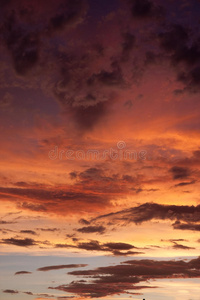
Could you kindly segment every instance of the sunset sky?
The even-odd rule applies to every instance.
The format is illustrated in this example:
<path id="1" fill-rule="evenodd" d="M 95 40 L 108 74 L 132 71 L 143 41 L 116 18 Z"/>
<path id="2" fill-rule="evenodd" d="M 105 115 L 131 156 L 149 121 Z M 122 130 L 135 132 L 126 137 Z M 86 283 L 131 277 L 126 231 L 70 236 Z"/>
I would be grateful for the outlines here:
<path id="1" fill-rule="evenodd" d="M 200 300 L 200 106 L 200 0 L 0 0 L 0 122 L 1 136 L 0 159 L 0 300 L 60 300 L 109 299 L 122 300 L 129 299 L 142 300 Z"/>

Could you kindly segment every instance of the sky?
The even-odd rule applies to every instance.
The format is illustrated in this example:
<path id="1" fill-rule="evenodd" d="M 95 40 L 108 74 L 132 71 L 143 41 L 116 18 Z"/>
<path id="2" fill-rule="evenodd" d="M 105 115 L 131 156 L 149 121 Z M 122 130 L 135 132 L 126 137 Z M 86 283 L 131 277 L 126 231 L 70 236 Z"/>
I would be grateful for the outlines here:
<path id="1" fill-rule="evenodd" d="M 0 161 L 0 300 L 66 300 L 103 299 L 188 300 L 200 300 L 200 235 L 200 101 L 200 0 L 51 0 L 47 1 L 31 0 L 0 0 L 0 130 L 1 138 Z"/>

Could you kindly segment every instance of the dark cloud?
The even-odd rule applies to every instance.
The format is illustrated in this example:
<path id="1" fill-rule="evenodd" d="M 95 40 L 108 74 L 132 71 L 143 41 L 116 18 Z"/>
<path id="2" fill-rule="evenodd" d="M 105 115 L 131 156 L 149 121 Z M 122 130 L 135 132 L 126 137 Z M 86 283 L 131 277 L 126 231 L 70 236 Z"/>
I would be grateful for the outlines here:
<path id="1" fill-rule="evenodd" d="M 91 78 L 88 79 L 88 84 L 90 85 L 94 85 L 95 83 L 95 81 L 97 81 L 103 85 L 108 86 L 115 86 L 119 87 L 124 85 L 125 83 L 123 78 L 122 71 L 119 65 L 115 63 L 115 65 L 113 62 L 112 67 L 112 71 L 101 70 L 101 72 L 92 75 Z"/>
<path id="2" fill-rule="evenodd" d="M 163 48 L 169 56 L 172 66 L 174 66 L 177 73 L 177 80 L 182 82 L 186 86 L 182 89 L 178 89 L 173 92 L 178 95 L 183 93 L 184 91 L 195 92 L 199 91 L 200 75 L 200 40 L 195 31 L 188 27 L 186 27 L 180 24 L 175 24 L 170 26 L 169 26 L 167 30 L 159 34 L 161 48 Z"/>
<path id="3" fill-rule="evenodd" d="M 126 87 L 126 85 L 121 67 L 118 62 L 112 62 L 105 70 L 104 68 L 91 71 L 95 62 L 95 57 L 86 54 L 80 57 L 70 56 L 64 57 L 60 69 L 60 75 L 58 80 L 54 87 L 54 94 L 60 104 L 66 113 L 70 112 L 69 116 L 73 117 L 79 129 L 84 130 L 89 130 L 101 120 L 108 112 L 115 100 L 117 92 L 121 89 Z"/>
<path id="4" fill-rule="evenodd" d="M 102 248 L 99 242 L 97 241 L 89 241 L 91 242 L 86 242 L 80 243 L 78 244 L 78 248 L 90 251 L 102 251 Z"/>
<path id="5" fill-rule="evenodd" d="M 32 274 L 32 272 L 24 271 L 19 271 L 14 274 L 16 275 L 21 275 L 28 274 Z"/>
<path id="6" fill-rule="evenodd" d="M 68 0 L 66 1 L 62 1 L 57 13 L 50 19 L 49 26 L 49 30 L 52 31 L 62 30 L 66 28 L 66 27 L 73 26 L 81 21 L 87 9 L 87 2 L 84 0 Z"/>
<path id="7" fill-rule="evenodd" d="M 174 25 L 173 24 L 169 30 L 162 33 L 160 33 L 159 37 L 161 45 L 165 50 L 173 53 L 175 51 L 179 51 L 183 44 L 184 46 L 188 40 L 189 36 L 188 31 L 184 26 L 177 24 Z"/>
<path id="8" fill-rule="evenodd" d="M 188 240 L 182 239 L 170 239 L 169 241 L 174 243 L 175 242 L 186 242 Z M 163 241 L 162 239 L 161 241 Z"/>
<path id="9" fill-rule="evenodd" d="M 76 248 L 76 246 L 68 244 L 55 244 L 55 248 Z"/>
<path id="10" fill-rule="evenodd" d="M 112 254 L 115 256 L 133 256 L 141 254 L 145 254 L 145 252 L 133 251 L 126 251 L 112 250 Z"/>
<path id="11" fill-rule="evenodd" d="M 171 168 L 170 171 L 172 173 L 173 177 L 173 179 L 184 179 L 189 177 L 190 175 L 190 170 L 187 168 L 176 166 L 175 166 Z"/>
<path id="12" fill-rule="evenodd" d="M 102 226 L 86 226 L 88 227 L 84 227 L 77 229 L 78 232 L 85 233 L 96 233 L 103 234 L 105 232 L 106 228 Z"/>
<path id="13" fill-rule="evenodd" d="M 19 203 L 18 206 L 19 208 L 23 209 L 27 209 L 33 211 L 39 212 L 43 212 L 47 210 L 45 206 L 41 204 L 36 204 L 24 202 L 23 203 Z"/>
<path id="14" fill-rule="evenodd" d="M 159 63 L 160 61 L 161 63 L 162 57 L 161 55 L 156 53 L 152 51 L 147 51 L 145 55 L 145 66 L 154 65 Z"/>
<path id="15" fill-rule="evenodd" d="M 135 36 L 129 32 L 127 32 L 122 35 L 123 39 L 122 46 L 122 61 L 126 61 L 128 60 L 132 49 L 134 48 L 136 40 Z"/>
<path id="16" fill-rule="evenodd" d="M 9 5 L 9 3 L 13 0 L 2 0 L 0 3 L 0 7 L 3 8 L 5 6 Z"/>
<path id="17" fill-rule="evenodd" d="M 152 1 L 148 0 L 130 0 L 131 5 L 131 11 L 133 18 L 138 19 L 145 19 L 154 17 L 156 18 L 162 15 L 163 15 L 164 11 L 163 10 L 160 6 L 156 6 Z"/>
<path id="18" fill-rule="evenodd" d="M 151 189 L 152 190 L 147 190 L 139 188 L 135 188 L 134 189 L 133 184 L 138 186 L 140 184 L 141 186 L 141 177 L 138 181 L 138 177 L 126 174 L 122 174 L 122 175 L 114 173 L 111 173 L 107 170 L 103 168 L 92 167 L 92 168 L 85 169 L 85 170 L 81 172 L 77 172 L 76 184 L 81 184 L 85 186 L 87 185 L 88 189 L 96 191 L 97 189 L 101 192 L 103 191 L 104 195 L 108 195 L 111 193 L 122 192 L 126 193 L 128 189 L 128 192 L 132 191 L 135 193 L 145 191 L 154 191 Z M 98 187 L 97 185 L 98 182 Z"/>
<path id="19" fill-rule="evenodd" d="M 105 243 L 104 246 L 110 248 L 108 249 L 117 250 L 129 250 L 133 248 L 137 248 L 130 244 L 124 243 L 119 242 L 121 243 Z"/>
<path id="20" fill-rule="evenodd" d="M 37 235 L 37 233 L 35 231 L 31 230 L 21 230 L 20 233 L 26 234 Z"/>
<path id="21" fill-rule="evenodd" d="M 124 243 L 119 243 L 121 242 L 115 243 L 116 242 L 104 243 L 100 244 L 99 242 L 95 240 L 90 240 L 92 241 L 78 243 L 76 247 L 80 249 L 83 249 L 89 251 L 97 251 L 110 252 L 114 255 L 117 256 L 136 255 L 141 254 L 144 252 L 132 251 L 128 251 L 131 249 L 137 249 L 136 247 L 130 244 Z"/>
<path id="22" fill-rule="evenodd" d="M 179 184 L 173 185 L 176 187 L 184 186 L 191 185 L 196 183 L 196 180 L 193 180 L 189 182 L 180 182 Z"/>
<path id="23" fill-rule="evenodd" d="M 130 1 L 134 4 L 132 4 L 132 13 L 133 17 L 144 18 L 151 16 L 152 16 L 153 8 L 153 3 L 151 1 L 147 0 L 134 0 Z"/>
<path id="24" fill-rule="evenodd" d="M 51 39 L 53 34 L 57 32 L 76 25 L 82 21 L 87 11 L 87 1 L 83 0 L 67 0 L 65 1 L 59 1 L 55 4 L 51 0 L 49 4 L 45 3 L 39 5 L 33 1 L 29 1 L 28 5 L 23 1 L 18 2 L 17 6 L 14 1 L 10 1 L 10 5 L 8 4 L 3 12 L 1 28 L 3 41 L 7 48 L 12 58 L 14 68 L 17 73 L 24 76 L 28 74 L 35 66 L 39 65 L 40 59 L 40 54 L 45 45 L 41 42 L 42 38 Z"/>
<path id="25" fill-rule="evenodd" d="M 35 240 L 27 238 L 23 239 L 14 238 L 10 238 L 8 239 L 3 239 L 2 238 L 1 243 L 5 244 L 18 246 L 25 247 L 37 245 L 37 242 Z"/>
<path id="26" fill-rule="evenodd" d="M 73 293 L 82 297 L 96 298 L 120 294 L 130 294 L 126 291 L 134 291 L 148 287 L 146 285 L 136 285 L 141 282 L 147 282 L 148 280 L 152 280 L 166 278 L 198 278 L 200 275 L 200 257 L 189 261 L 178 260 L 160 261 L 144 259 L 142 260 L 134 260 L 126 261 L 118 265 L 113 266 L 101 267 L 92 270 L 76 271 L 69 272 L 70 275 L 79 276 L 83 276 L 83 278 L 90 278 L 90 283 L 82 281 L 73 281 L 69 284 L 49 288 Z"/>
<path id="27" fill-rule="evenodd" d="M 67 297 L 66 295 L 66 297 L 62 296 L 64 297 L 60 296 L 62 297 L 57 297 L 57 299 L 63 300 L 67 300 L 65 299 L 69 300 L 75 298 L 72 296 Z"/>
<path id="28" fill-rule="evenodd" d="M 71 110 L 74 116 L 74 118 L 76 122 L 80 127 L 81 128 L 87 130 L 93 128 L 94 125 L 100 121 L 101 117 L 103 117 L 105 114 L 107 109 L 108 103 L 106 102 L 99 102 L 94 105 L 88 106 L 86 107 L 82 105 L 77 107 L 71 108 Z M 97 101 L 97 97 L 91 94 L 88 94 L 85 99 L 85 100 L 92 99 L 95 101 Z"/>
<path id="29" fill-rule="evenodd" d="M 173 225 L 173 227 L 174 229 L 185 230 L 200 231 L 200 224 L 196 224 L 191 222 L 185 223 L 179 222 L 181 221 L 176 221 Z"/>
<path id="30" fill-rule="evenodd" d="M 41 211 L 39 212 L 50 211 L 64 213 L 63 206 L 63 202 L 67 201 L 68 205 L 66 209 L 67 211 L 72 210 L 77 211 L 73 204 L 74 199 L 79 202 L 79 209 L 81 206 L 84 210 L 86 204 L 90 203 L 90 208 L 92 209 L 97 207 L 102 208 L 102 204 L 104 206 L 109 204 L 111 197 L 110 195 L 102 195 L 94 191 L 89 192 L 91 193 L 78 192 L 72 191 L 68 189 L 62 190 L 64 189 L 57 188 L 50 190 L 48 188 L 38 189 L 28 188 L 30 189 L 24 188 L 8 188 L 0 187 L 0 195 L 5 196 L 3 195 L 8 195 L 13 197 L 13 201 L 15 198 L 19 201 L 19 198 L 30 201 L 28 202 L 17 202 L 18 208 L 22 209 L 26 209 L 34 211 Z"/>
<path id="31" fill-rule="evenodd" d="M 2 225 L 13 224 L 17 222 L 8 221 L 0 220 L 0 225 Z"/>
<path id="32" fill-rule="evenodd" d="M 14 67 L 17 73 L 21 75 L 26 75 L 28 71 L 32 69 L 39 61 L 39 36 L 37 32 L 31 31 L 27 31 L 17 20 L 16 12 L 12 11 L 8 17 L 3 25 L 3 33 L 4 41 L 11 55 Z"/>
<path id="33" fill-rule="evenodd" d="M 135 42 L 135 36 L 128 28 L 123 28 L 120 38 L 120 53 L 115 53 L 116 48 L 111 51 L 104 51 L 104 45 L 98 33 L 99 28 L 94 28 L 95 36 L 94 41 L 88 41 L 88 37 L 85 33 L 86 28 L 83 26 L 83 33 L 80 38 L 74 43 L 65 43 L 72 40 L 73 27 L 83 22 L 89 7 L 87 1 L 83 0 L 61 0 L 56 2 L 52 0 L 47 3 L 38 3 L 34 6 L 34 1 L 29 1 L 29 5 L 24 1 L 19 2 L 17 6 L 13 0 L 6 10 L 5 17 L 2 18 L 2 34 L 3 42 L 9 52 L 16 72 L 26 78 L 36 79 L 35 77 L 49 74 L 47 80 L 51 82 L 50 87 L 48 82 L 48 92 L 44 87 L 44 92 L 50 94 L 56 98 L 67 118 L 69 117 L 75 124 L 79 130 L 83 131 L 90 130 L 104 118 L 110 111 L 119 93 L 119 89 L 129 88 L 129 86 L 123 62 L 131 57 L 131 52 L 134 48 Z M 132 1 L 131 6 L 135 15 L 142 17 L 157 14 L 157 7 L 148 0 L 141 1 Z M 55 47 L 63 41 L 63 47 Z M 96 5 L 90 2 L 91 9 Z M 65 30 L 65 38 L 62 37 Z M 101 27 L 104 27 L 104 21 Z M 146 9 L 150 6 L 150 10 Z"/>
<path id="34" fill-rule="evenodd" d="M 121 293 L 127 289 L 137 290 L 140 289 L 145 288 L 145 286 L 138 287 L 134 287 L 129 284 L 125 284 L 121 283 L 119 287 L 115 284 L 107 282 L 97 285 L 99 284 L 91 283 L 86 284 L 79 282 L 72 282 L 68 285 L 66 285 L 58 286 L 54 288 L 49 287 L 49 289 L 55 289 L 66 292 L 80 295 L 81 297 L 98 298 L 104 297 Z M 133 294 L 134 296 L 134 293 L 130 293 Z"/>
<path id="35" fill-rule="evenodd" d="M 79 179 L 85 182 L 88 180 L 98 181 L 104 179 L 102 178 L 106 178 L 105 177 L 103 173 L 103 170 L 98 168 L 89 168 L 78 174 Z"/>
<path id="36" fill-rule="evenodd" d="M 46 232 L 53 232 L 60 231 L 60 229 L 56 228 L 35 228 L 38 230 Z"/>
<path id="37" fill-rule="evenodd" d="M 182 221 L 189 224 L 192 223 L 196 223 L 200 222 L 200 205 L 196 206 L 185 206 L 169 205 L 165 205 L 153 203 L 146 203 L 139 206 L 123 210 L 118 212 L 100 216 L 92 220 L 93 221 L 103 219 L 111 219 L 116 222 L 121 222 L 125 224 L 132 222 L 136 224 L 140 224 L 147 221 L 156 220 L 165 220 L 178 221 Z M 179 223 L 173 224 L 174 229 L 181 229 Z"/>
<path id="38" fill-rule="evenodd" d="M 73 299 L 75 297 L 71 296 L 67 297 L 68 296 L 64 297 L 65 296 L 61 297 L 57 297 L 57 299 L 64 300 L 68 299 L 66 300 L 70 299 Z"/>
<path id="39" fill-rule="evenodd" d="M 181 63 L 181 62 L 186 64 L 187 65 L 191 66 L 196 64 L 200 62 L 200 41 L 197 42 L 199 43 L 194 43 L 191 47 L 183 46 L 181 47 L 183 48 L 178 48 L 177 50 L 172 57 L 172 62 L 175 64 Z"/>
<path id="40" fill-rule="evenodd" d="M 32 292 L 23 292 L 24 294 L 31 295 L 31 296 L 34 295 Z"/>
<path id="41" fill-rule="evenodd" d="M 172 64 L 176 66 L 180 64 L 180 63 L 184 63 L 187 67 L 192 66 L 190 67 L 194 66 L 200 62 L 200 42 L 199 38 L 195 39 L 192 32 L 191 33 L 191 29 L 187 28 L 182 25 L 178 24 L 176 24 L 171 26 L 171 27 L 168 31 L 164 32 L 159 35 L 161 46 L 167 51 L 171 53 L 170 59 L 171 59 Z"/>
<path id="42" fill-rule="evenodd" d="M 90 223 L 90 222 L 84 219 L 80 219 L 79 222 L 81 224 L 85 225 L 89 225 Z"/>
<path id="43" fill-rule="evenodd" d="M 86 264 L 70 264 L 66 265 L 61 265 L 49 266 L 38 268 L 37 271 L 47 271 L 56 270 L 68 268 L 78 268 L 85 267 L 88 265 Z"/>
<path id="44" fill-rule="evenodd" d="M 193 92 L 195 93 L 199 91 L 200 77 L 200 66 L 196 66 L 191 70 L 187 72 L 188 71 L 183 71 L 178 73 L 177 79 L 185 84 L 185 89 L 191 92 Z"/>
<path id="45" fill-rule="evenodd" d="M 70 172 L 69 174 L 71 180 L 72 178 L 72 180 L 77 178 L 77 173 L 75 172 Z"/>
<path id="46" fill-rule="evenodd" d="M 136 179 L 132 176 L 130 175 L 123 175 L 122 178 L 122 180 L 127 182 L 131 183 L 135 182 Z"/>
<path id="47" fill-rule="evenodd" d="M 109 242 L 111 243 L 106 243 L 102 245 L 106 248 L 104 249 L 108 249 L 114 254 L 112 255 L 119 256 L 124 256 L 133 255 L 144 254 L 144 252 L 134 251 L 130 251 L 130 249 L 138 249 L 138 248 L 130 244 L 118 242 L 118 243 Z"/>
<path id="48" fill-rule="evenodd" d="M 175 242 L 174 241 L 173 249 L 181 250 L 180 249 L 187 250 L 196 249 L 194 247 L 190 247 L 185 245 L 179 244 Z"/>
<path id="49" fill-rule="evenodd" d="M 75 234 L 66 234 L 66 237 L 71 239 L 75 242 L 79 240 L 78 237 L 77 239 Z"/>
<path id="50" fill-rule="evenodd" d="M 28 292 L 23 292 L 26 294 L 31 295 L 31 294 L 40 298 L 39 299 L 43 298 L 41 299 L 48 298 L 55 298 L 56 296 L 51 294 L 43 293 L 33 293 L 35 294 Z"/>
<path id="51" fill-rule="evenodd" d="M 13 294 L 17 294 L 20 293 L 16 290 L 7 289 L 2 291 L 4 292 L 3 293 Z"/>

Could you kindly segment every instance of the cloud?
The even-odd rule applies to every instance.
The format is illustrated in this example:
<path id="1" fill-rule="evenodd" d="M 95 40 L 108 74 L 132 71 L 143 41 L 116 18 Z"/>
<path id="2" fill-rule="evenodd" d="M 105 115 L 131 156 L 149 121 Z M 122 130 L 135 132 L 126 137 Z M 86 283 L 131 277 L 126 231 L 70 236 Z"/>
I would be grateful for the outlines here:
<path id="1" fill-rule="evenodd" d="M 174 187 L 179 187 L 184 186 L 191 185 L 196 183 L 196 180 L 191 180 L 193 181 L 186 182 L 182 182 L 178 184 L 174 185 Z"/>
<path id="2" fill-rule="evenodd" d="M 121 69 L 118 64 L 113 64 L 112 67 L 112 71 L 109 72 L 105 70 L 101 70 L 99 73 L 95 74 L 94 74 L 88 79 L 89 85 L 94 85 L 96 81 L 103 85 L 108 86 L 118 86 L 116 87 L 122 86 L 124 85 L 124 81 Z"/>
<path id="3" fill-rule="evenodd" d="M 32 274 L 32 272 L 24 271 L 19 271 L 14 274 L 16 275 L 21 275 L 28 274 Z"/>
<path id="4" fill-rule="evenodd" d="M 31 230 L 21 230 L 20 233 L 26 234 L 37 235 L 37 233 L 35 231 Z"/>
<path id="5" fill-rule="evenodd" d="M 46 232 L 53 232 L 60 231 L 60 229 L 56 228 L 35 228 L 38 230 Z"/>
<path id="6" fill-rule="evenodd" d="M 48 29 L 51 31 L 58 31 L 63 30 L 68 27 L 76 25 L 82 21 L 85 14 L 87 10 L 87 1 L 83 0 L 74 0 L 76 1 L 70 0 L 66 0 L 68 1 L 63 1 L 61 2 L 57 12 L 56 13 L 50 20 Z"/>
<path id="7" fill-rule="evenodd" d="M 58 270 L 68 268 L 78 268 L 85 267 L 88 265 L 86 264 L 70 264 L 66 265 L 59 265 L 49 266 L 38 268 L 37 271 L 45 271 Z"/>
<path id="8" fill-rule="evenodd" d="M 95 240 L 90 240 L 92 241 L 78 243 L 76 247 L 80 249 L 83 249 L 89 251 L 96 251 L 111 252 L 113 255 L 118 256 L 134 255 L 143 254 L 143 252 L 135 251 L 128 251 L 131 249 L 138 249 L 138 248 L 130 244 L 124 243 L 119 243 L 121 242 L 115 243 L 116 242 L 104 243 L 100 244 L 99 242 Z"/>
<path id="9" fill-rule="evenodd" d="M 72 244 L 55 244 L 55 248 L 72 248 L 82 250 L 91 251 L 110 252 L 112 255 L 117 256 L 122 256 L 135 255 L 142 254 L 145 252 L 141 252 L 137 250 L 141 248 L 139 248 L 127 243 L 116 242 L 100 243 L 99 241 L 95 240 L 84 241 L 78 242 L 81 240 L 77 238 L 73 238 L 73 240 L 75 244 L 71 245 Z M 129 251 L 133 249 L 135 251 Z"/>
<path id="10" fill-rule="evenodd" d="M 94 126 L 100 122 L 103 117 L 107 115 L 115 100 L 116 96 L 120 89 L 125 89 L 126 84 L 120 64 L 117 62 L 111 62 L 110 65 L 105 68 L 100 69 L 95 67 L 95 56 L 92 54 L 83 54 L 82 58 L 77 56 L 64 57 L 62 64 L 60 66 L 60 76 L 53 89 L 54 95 L 67 115 L 67 111 L 70 111 L 69 119 L 71 115 L 78 129 L 85 130 L 93 129 Z M 76 89 L 78 85 L 80 89 Z"/>
<path id="11" fill-rule="evenodd" d="M 39 38 L 38 33 L 34 32 L 28 32 L 25 30 L 18 24 L 16 24 L 16 16 L 13 12 L 4 24 L 4 39 L 7 47 L 11 54 L 12 59 L 14 67 L 16 71 L 20 75 L 26 75 L 28 71 L 32 69 L 39 61 Z"/>
<path id="12" fill-rule="evenodd" d="M 79 179 L 80 180 L 85 183 L 91 181 L 91 180 L 96 181 L 104 181 L 108 179 L 104 174 L 103 170 L 99 168 L 96 168 L 92 167 L 94 168 L 89 168 L 78 174 L 77 175 Z"/>
<path id="13" fill-rule="evenodd" d="M 27 209 L 33 211 L 39 212 L 43 212 L 47 210 L 45 206 L 41 204 L 36 204 L 24 202 L 23 203 L 19 203 L 18 206 L 21 209 Z"/>
<path id="14" fill-rule="evenodd" d="M 128 32 L 126 32 L 122 35 L 123 39 L 122 46 L 122 61 L 127 61 L 129 58 L 131 52 L 135 45 L 136 41 L 136 39 L 134 35 L 127 31 Z"/>
<path id="15" fill-rule="evenodd" d="M 54 34 L 74 26 L 82 22 L 86 13 L 88 8 L 87 1 L 83 0 L 74 0 L 76 1 L 69 0 L 65 1 L 61 0 L 56 3 L 50 0 L 49 4 L 45 3 L 37 4 L 33 1 L 29 1 L 29 5 L 25 1 L 21 1 L 16 5 L 15 1 L 10 1 L 7 6 L 4 6 L 2 10 L 1 23 L 3 41 L 9 52 L 10 53 L 14 68 L 17 74 L 24 76 L 28 74 L 41 63 L 43 63 L 41 54 L 44 50 L 45 46 L 42 42 L 42 39 L 50 40 Z"/>
<path id="16" fill-rule="evenodd" d="M 126 251 L 112 250 L 113 257 L 114 256 L 133 256 L 141 254 L 145 254 L 145 252 L 135 251 Z"/>
<path id="17" fill-rule="evenodd" d="M 148 221 L 155 220 L 167 220 L 179 222 L 182 221 L 189 224 L 192 223 L 200 223 L 200 205 L 194 206 L 188 206 L 168 205 L 152 203 L 146 203 L 139 206 L 127 209 L 121 211 L 100 216 L 92 220 L 93 222 L 97 220 L 104 219 L 112 219 L 113 222 L 121 222 L 125 224 L 130 223 L 141 224 Z M 182 225 L 178 223 L 175 223 L 171 225 L 176 229 L 181 229 Z M 191 227 L 186 225 L 186 228 L 193 228 Z M 198 229 L 199 224 L 196 224 Z M 184 225 L 183 228 L 184 230 Z"/>
<path id="18" fill-rule="evenodd" d="M 32 239 L 27 238 L 23 239 L 13 238 L 9 238 L 7 239 L 3 239 L 2 238 L 1 243 L 9 245 L 13 245 L 23 247 L 33 246 L 37 245 L 36 241 Z"/>
<path id="19" fill-rule="evenodd" d="M 153 3 L 151 1 L 147 0 L 143 0 L 139 1 L 140 0 L 136 0 L 132 1 L 133 4 L 132 9 L 132 13 L 133 17 L 143 18 L 147 17 L 152 16 L 153 7 Z"/>
<path id="20" fill-rule="evenodd" d="M 172 63 L 177 66 L 181 63 L 184 63 L 187 67 L 194 66 L 198 63 L 200 62 L 200 46 L 198 38 L 196 40 L 191 29 L 187 28 L 180 24 L 173 24 L 170 29 L 160 34 L 159 36 L 161 44 L 162 47 L 171 54 L 170 58 Z"/>
<path id="21" fill-rule="evenodd" d="M 88 226 L 86 227 L 78 228 L 77 231 L 83 233 L 97 233 L 101 234 L 105 233 L 106 228 L 102 226 Z"/>
<path id="22" fill-rule="evenodd" d="M 11 245 L 22 247 L 26 247 L 37 246 L 35 245 L 42 247 L 43 245 L 48 246 L 52 246 L 52 244 L 48 241 L 36 241 L 32 239 L 27 238 L 21 239 L 23 238 L 10 238 L 6 239 L 1 239 L 0 243 L 2 244 Z"/>
<path id="23" fill-rule="evenodd" d="M 178 73 L 177 79 L 182 82 L 186 85 L 185 90 L 187 90 L 193 93 L 197 93 L 199 91 L 200 75 L 200 66 L 197 66 L 192 69 L 193 70 L 187 71 L 189 72 L 183 71 Z"/>
<path id="24" fill-rule="evenodd" d="M 97 207 L 101 208 L 106 206 L 110 204 L 111 195 L 105 195 L 92 191 L 89 194 L 81 190 L 73 191 L 68 188 L 55 187 L 54 189 L 50 189 L 47 187 L 42 189 L 32 188 L 8 188 L 0 187 L 0 195 L 5 196 L 9 195 L 9 196 L 13 197 L 13 202 L 16 198 L 18 208 L 41 212 L 51 211 L 55 213 L 67 213 L 63 208 L 63 203 L 68 202 L 67 211 L 72 211 L 77 212 L 73 204 L 74 199 L 79 202 L 79 207 L 85 209 L 86 204 L 92 210 L 97 208 Z"/>
<path id="25" fill-rule="evenodd" d="M 3 293 L 13 294 L 17 294 L 20 293 L 16 290 L 7 289 L 2 291 L 4 292 Z"/>
<path id="26" fill-rule="evenodd" d="M 76 248 L 76 246 L 68 244 L 55 244 L 55 248 Z"/>
<path id="27" fill-rule="evenodd" d="M 185 223 L 181 223 L 180 221 L 176 221 L 173 225 L 173 227 L 174 229 L 185 230 L 200 231 L 200 224 L 196 224 L 191 222 Z"/>
<path id="28" fill-rule="evenodd" d="M 71 180 L 72 178 L 72 180 L 77 178 L 77 173 L 75 172 L 70 172 L 69 174 Z"/>
<path id="29" fill-rule="evenodd" d="M 71 296 L 67 297 L 68 296 L 64 297 L 65 296 L 61 297 L 57 297 L 57 299 L 64 300 L 69 299 L 73 299 L 75 297 Z"/>
<path id="30" fill-rule="evenodd" d="M 156 17 L 160 16 L 163 11 L 161 8 L 161 7 L 155 5 L 152 1 L 148 0 L 131 0 L 130 2 L 132 5 L 131 12 L 134 19 L 145 19 L 149 18 Z"/>
<path id="31" fill-rule="evenodd" d="M 38 299 L 47 299 L 48 300 L 50 298 L 54 298 L 57 296 L 45 293 L 34 293 L 27 291 L 25 292 L 20 292 L 27 295 L 41 297 L 39 298 L 35 298 Z"/>
<path id="32" fill-rule="evenodd" d="M 189 177 L 190 173 L 190 170 L 187 168 L 176 166 L 175 166 L 171 168 L 170 171 L 172 173 L 174 181 L 175 180 L 180 179 L 184 179 Z"/>
<path id="33" fill-rule="evenodd" d="M 87 130 L 93 128 L 100 119 L 105 115 L 107 110 L 108 104 L 107 102 L 100 102 L 93 105 L 86 107 L 83 105 L 73 108 L 72 106 L 71 110 L 72 112 L 77 125 L 81 128 L 85 130 Z M 83 100 L 85 101 L 94 99 L 94 101 L 98 101 L 97 100 L 96 96 L 89 94 Z"/>
<path id="34" fill-rule="evenodd" d="M 187 250 L 196 249 L 193 247 L 191 247 L 176 243 L 177 242 L 174 242 L 173 249 L 175 249 L 179 250 L 180 249 Z"/>
<path id="35" fill-rule="evenodd" d="M 102 248 L 99 242 L 97 241 L 91 240 L 93 241 L 87 242 L 83 242 L 78 244 L 78 248 L 81 249 L 87 250 L 90 251 L 102 251 Z"/>
<path id="36" fill-rule="evenodd" d="M 23 292 L 24 294 L 31 295 L 31 296 L 34 295 L 32 292 Z"/>
<path id="37" fill-rule="evenodd" d="M 175 24 L 171 26 L 171 28 L 167 31 L 160 33 L 159 37 L 161 46 L 167 51 L 171 52 L 178 51 L 182 45 L 185 45 L 189 38 L 188 31 L 184 26 L 177 24 Z"/>
<path id="38" fill-rule="evenodd" d="M 7 224 L 5 225 L 9 224 L 13 224 L 17 222 L 8 221 L 0 220 L 0 224 L 3 225 Z"/>
<path id="39" fill-rule="evenodd" d="M 183 83 L 186 86 L 181 90 L 174 91 L 179 94 L 187 91 L 194 93 L 199 91 L 200 73 L 200 47 L 199 38 L 195 33 L 194 29 L 186 27 L 184 25 L 176 23 L 170 26 L 166 26 L 167 28 L 165 31 L 159 34 L 160 44 L 161 48 L 163 48 L 169 56 L 168 57 L 172 65 L 175 69 L 177 73 L 177 80 Z"/>
<path id="40" fill-rule="evenodd" d="M 133 246 L 133 245 L 125 243 L 121 243 L 121 242 L 116 243 L 110 242 L 112 243 L 105 243 L 104 246 L 110 248 L 108 249 L 121 250 L 129 250 L 133 248 L 137 248 Z"/>
<path id="41" fill-rule="evenodd" d="M 137 290 L 140 289 L 145 288 L 145 286 L 138 287 L 134 287 L 129 284 L 123 283 L 121 283 L 119 287 L 115 284 L 109 283 L 99 284 L 99 285 L 91 283 L 86 284 L 78 282 L 72 282 L 68 285 L 64 285 L 53 288 L 54 289 L 58 289 L 58 290 L 70 293 L 74 293 L 81 296 L 81 297 L 98 298 L 104 297 L 121 293 L 127 289 Z M 137 293 L 131 293 L 132 295 L 136 294 L 137 296 Z M 48 288 L 53 289 L 50 287 Z"/>
<path id="42" fill-rule="evenodd" d="M 171 240 L 167 240 L 173 243 L 176 242 L 188 242 L 188 240 L 182 239 L 169 239 Z M 163 241 L 165 240 L 160 240 Z"/>
<path id="43" fill-rule="evenodd" d="M 90 222 L 84 219 L 80 219 L 79 222 L 81 224 L 85 225 L 89 225 L 90 223 Z"/>
<path id="44" fill-rule="evenodd" d="M 188 262 L 181 260 L 158 261 L 149 259 L 125 261 L 119 265 L 103 267 L 100 267 L 92 270 L 76 271 L 69 272 L 70 275 L 86 278 L 90 278 L 90 282 L 72 281 L 70 284 L 62 285 L 55 287 L 48 287 L 51 289 L 55 289 L 76 294 L 82 297 L 98 298 L 103 297 L 120 294 L 129 294 L 129 291 L 135 291 L 147 288 L 145 285 L 138 285 L 138 283 L 156 279 L 169 278 L 198 278 L 200 275 L 200 258 L 189 260 Z"/>

